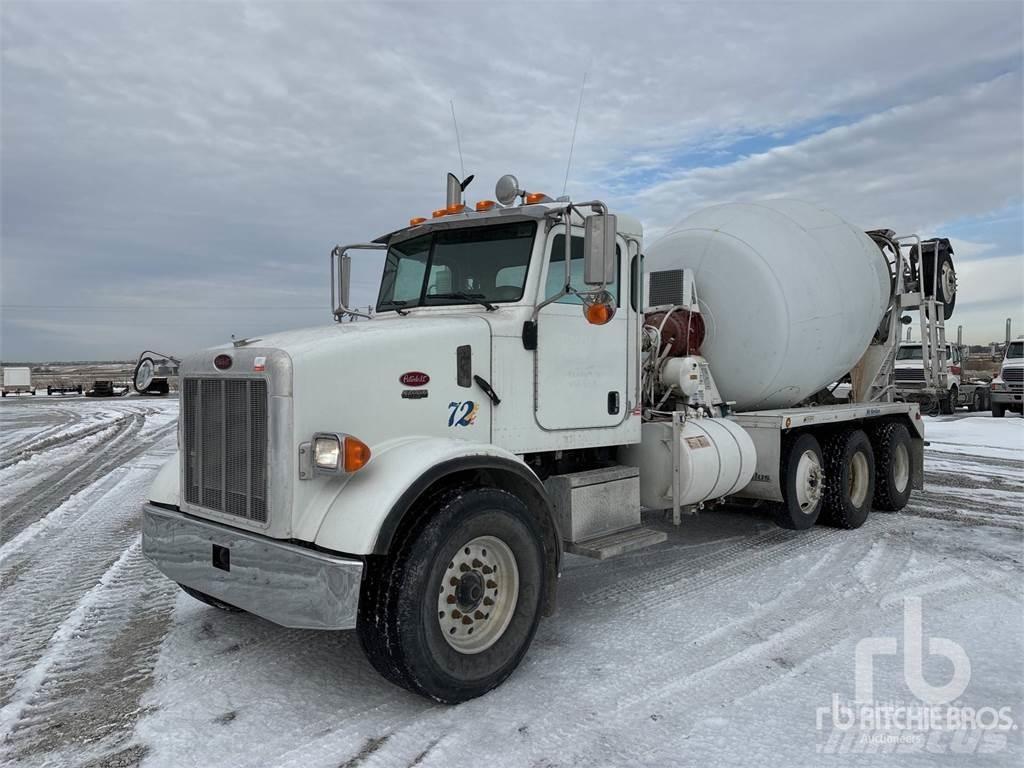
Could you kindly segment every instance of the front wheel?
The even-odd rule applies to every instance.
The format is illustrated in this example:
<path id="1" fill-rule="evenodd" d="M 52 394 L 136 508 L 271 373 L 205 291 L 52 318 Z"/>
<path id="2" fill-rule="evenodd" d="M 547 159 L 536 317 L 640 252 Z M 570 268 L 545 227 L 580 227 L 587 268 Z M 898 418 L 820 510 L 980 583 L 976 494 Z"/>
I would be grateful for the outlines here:
<path id="1" fill-rule="evenodd" d="M 957 388 L 954 385 L 939 402 L 939 410 L 942 415 L 951 415 L 955 413 L 957 407 L 959 395 Z"/>
<path id="2" fill-rule="evenodd" d="M 457 703 L 475 698 L 498 686 L 513 672 L 528 649 L 539 622 L 546 575 L 542 536 L 537 523 L 521 500 L 506 491 L 489 488 L 459 489 L 441 494 L 418 513 L 426 522 L 409 530 L 388 555 L 370 562 L 361 598 L 357 628 L 362 647 L 373 666 L 389 681 L 443 703 Z"/>
<path id="3" fill-rule="evenodd" d="M 993 402 L 991 408 L 991 413 L 993 417 L 997 418 L 1001 418 L 1005 415 L 1006 408 L 1005 404 L 1001 403 L 997 403 Z"/>
<path id="4" fill-rule="evenodd" d="M 863 430 L 851 429 L 838 432 L 826 443 L 825 452 L 827 478 L 823 514 L 824 521 L 833 526 L 846 529 L 855 529 L 864 524 L 870 511 L 874 494 L 875 474 L 875 461 L 871 443 Z"/>

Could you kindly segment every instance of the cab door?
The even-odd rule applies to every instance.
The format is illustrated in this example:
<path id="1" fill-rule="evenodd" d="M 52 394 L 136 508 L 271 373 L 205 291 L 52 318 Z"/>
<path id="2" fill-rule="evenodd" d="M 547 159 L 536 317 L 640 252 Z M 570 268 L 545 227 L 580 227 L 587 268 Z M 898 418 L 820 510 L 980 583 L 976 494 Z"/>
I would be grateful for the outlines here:
<path id="1" fill-rule="evenodd" d="M 624 302 L 628 305 L 629 298 L 620 288 L 625 284 L 623 250 L 618 246 L 617 281 L 607 287 L 617 301 L 617 310 L 611 321 L 604 325 L 592 325 L 584 318 L 582 302 L 576 295 L 569 295 L 541 309 L 537 321 L 537 346 L 534 360 L 535 420 L 546 431 L 618 426 L 628 415 L 628 317 Z M 565 260 L 564 227 L 554 227 L 548 237 L 538 303 L 560 292 L 565 282 Z M 583 234 L 581 228 L 574 228 L 571 244 L 571 285 L 583 290 Z"/>

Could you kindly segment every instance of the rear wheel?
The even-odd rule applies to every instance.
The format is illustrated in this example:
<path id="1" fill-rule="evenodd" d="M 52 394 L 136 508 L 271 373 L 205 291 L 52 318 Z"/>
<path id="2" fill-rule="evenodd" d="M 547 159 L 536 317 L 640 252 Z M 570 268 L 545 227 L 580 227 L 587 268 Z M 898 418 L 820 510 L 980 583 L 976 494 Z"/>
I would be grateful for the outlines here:
<path id="1" fill-rule="evenodd" d="M 911 494 L 911 438 L 909 430 L 906 425 L 897 421 L 889 421 L 883 423 L 874 430 L 872 443 L 875 456 L 875 486 L 873 498 L 874 507 L 879 510 L 896 511 L 903 509 L 908 502 Z"/>
<path id="2" fill-rule="evenodd" d="M 369 565 L 360 602 L 358 632 L 362 647 L 373 666 L 389 681 L 443 703 L 457 703 L 482 695 L 507 679 L 525 655 L 538 625 L 546 578 L 541 530 L 521 500 L 506 491 L 488 488 L 453 489 L 435 498 L 420 515 L 427 522 L 408 531 L 393 551 Z"/>
<path id="3" fill-rule="evenodd" d="M 775 505 L 775 521 L 781 527 L 794 530 L 804 530 L 814 525 L 822 511 L 824 478 L 824 465 L 822 449 L 817 439 L 809 433 L 803 433 L 783 444 L 783 454 L 780 470 L 780 477 L 784 502 Z"/>
<path id="4" fill-rule="evenodd" d="M 870 511 L 874 494 L 875 474 L 875 461 L 871 443 L 862 429 L 850 429 L 836 433 L 825 444 L 826 478 L 823 511 L 822 517 L 825 522 L 838 528 L 851 529 L 860 527 L 866 520 Z"/>

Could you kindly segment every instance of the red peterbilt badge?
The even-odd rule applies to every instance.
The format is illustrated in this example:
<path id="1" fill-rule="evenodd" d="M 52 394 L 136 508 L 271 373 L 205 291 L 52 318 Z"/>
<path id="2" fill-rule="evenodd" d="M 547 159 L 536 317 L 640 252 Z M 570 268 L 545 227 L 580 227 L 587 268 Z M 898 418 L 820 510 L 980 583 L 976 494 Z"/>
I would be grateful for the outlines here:
<path id="1" fill-rule="evenodd" d="M 430 380 L 429 375 L 425 373 L 416 371 L 411 371 L 401 375 L 399 379 L 400 383 L 406 386 L 418 387 L 427 385 Z"/>

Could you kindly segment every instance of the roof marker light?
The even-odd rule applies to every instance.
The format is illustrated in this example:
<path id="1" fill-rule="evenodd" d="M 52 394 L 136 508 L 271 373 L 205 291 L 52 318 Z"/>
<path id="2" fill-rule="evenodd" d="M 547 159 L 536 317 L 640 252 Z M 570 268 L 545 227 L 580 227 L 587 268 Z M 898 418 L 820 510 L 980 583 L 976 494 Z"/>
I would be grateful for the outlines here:
<path id="1" fill-rule="evenodd" d="M 428 220 L 424 217 L 414 217 L 409 220 L 409 226 L 416 226 L 422 224 Z"/>
<path id="2" fill-rule="evenodd" d="M 488 211 L 492 209 L 496 206 L 496 202 L 492 200 L 481 200 L 476 203 L 475 208 L 476 212 L 483 212 Z"/>

